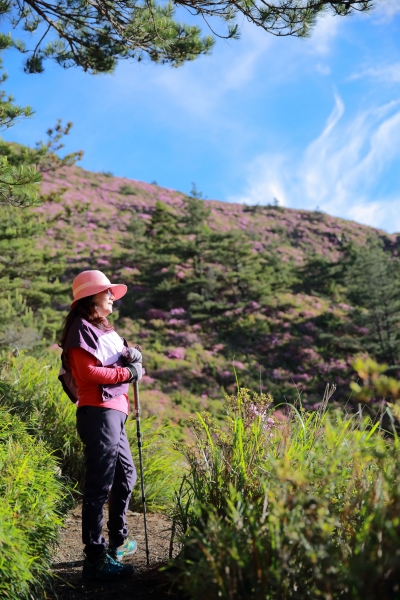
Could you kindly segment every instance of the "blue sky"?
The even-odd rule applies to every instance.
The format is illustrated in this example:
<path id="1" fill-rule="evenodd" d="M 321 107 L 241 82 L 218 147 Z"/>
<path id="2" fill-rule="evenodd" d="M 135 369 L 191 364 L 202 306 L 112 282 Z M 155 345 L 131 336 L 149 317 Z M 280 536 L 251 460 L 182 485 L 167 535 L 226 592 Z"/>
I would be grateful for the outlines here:
<path id="1" fill-rule="evenodd" d="M 201 58 L 178 69 L 150 64 L 122 62 L 113 75 L 92 76 L 75 69 L 65 71 L 49 62 L 43 75 L 24 75 L 21 56 L 12 50 L 4 54 L 4 63 L 9 76 L 4 88 L 13 94 L 19 104 L 30 104 L 36 111 L 35 115 L 4 134 L 5 138 L 28 144 L 44 138 L 44 132 L 59 117 L 74 124 L 65 150 L 85 150 L 82 167 L 150 182 L 154 180 L 161 186 L 189 192 L 193 181 L 206 197 L 227 201 L 266 204 L 276 198 L 284 206 L 323 211 L 395 232 L 400 230 L 400 0 L 381 0 L 374 12 L 346 18 L 324 17 L 319 22 L 310 39 L 276 38 L 244 22 L 240 41 L 218 41 L 211 56 Z"/>

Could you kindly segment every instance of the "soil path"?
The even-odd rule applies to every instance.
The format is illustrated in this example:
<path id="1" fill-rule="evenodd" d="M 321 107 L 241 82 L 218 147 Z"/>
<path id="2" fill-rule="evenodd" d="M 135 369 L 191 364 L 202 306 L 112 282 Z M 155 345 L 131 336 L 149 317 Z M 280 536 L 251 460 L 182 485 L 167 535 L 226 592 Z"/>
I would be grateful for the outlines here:
<path id="1" fill-rule="evenodd" d="M 60 543 L 53 561 L 53 572 L 55 576 L 55 585 L 54 594 L 50 594 L 49 598 L 61 600 L 80 600 L 92 598 L 107 600 L 181 600 L 181 596 L 171 590 L 171 585 L 166 574 L 158 569 L 168 560 L 170 539 L 170 523 L 164 516 L 157 514 L 149 514 L 147 520 L 150 556 L 150 566 L 146 566 L 146 560 L 143 515 L 129 510 L 127 517 L 130 535 L 138 541 L 138 549 L 135 555 L 124 560 L 134 565 L 134 574 L 132 578 L 113 583 L 98 582 L 89 584 L 83 583 L 81 575 L 84 556 L 82 551 L 81 530 L 81 506 L 77 506 L 69 514 L 60 537 Z M 106 506 L 105 515 L 108 512 Z"/>

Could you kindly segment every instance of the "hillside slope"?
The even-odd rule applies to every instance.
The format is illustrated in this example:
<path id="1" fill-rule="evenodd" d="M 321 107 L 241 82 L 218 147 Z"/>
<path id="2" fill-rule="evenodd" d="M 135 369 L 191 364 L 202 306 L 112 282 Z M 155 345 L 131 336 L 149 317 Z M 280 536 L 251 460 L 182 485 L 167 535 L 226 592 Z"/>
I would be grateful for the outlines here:
<path id="1" fill-rule="evenodd" d="M 48 194 L 64 190 L 62 203 L 67 211 L 46 234 L 63 248 L 65 240 L 73 251 L 68 257 L 72 261 L 87 260 L 87 256 L 98 257 L 107 262 L 107 248 L 97 248 L 106 243 L 103 233 L 108 232 L 111 243 L 119 243 L 123 238 L 132 215 L 147 222 L 159 200 L 178 212 L 182 207 L 185 195 L 181 193 L 152 184 L 90 172 L 78 167 L 73 167 L 54 174 L 45 174 L 43 193 Z M 210 200 L 204 200 L 212 211 L 208 223 L 210 228 L 225 231 L 235 228 L 251 235 L 256 249 L 269 248 L 276 249 L 284 260 L 290 258 L 299 263 L 303 261 L 305 253 L 314 252 L 334 260 L 339 258 L 342 244 L 351 240 L 361 245 L 371 233 L 371 228 L 352 221 L 341 219 L 316 211 L 297 210 L 272 206 L 249 206 Z M 395 247 L 400 243 L 396 234 L 389 235 L 374 229 L 387 243 Z M 38 210 L 50 215 L 59 213 L 58 204 L 46 203 Z"/>
<path id="2" fill-rule="evenodd" d="M 347 297 L 345 274 L 356 248 L 364 245 L 371 236 L 380 239 L 392 255 L 398 254 L 399 238 L 357 223 L 335 218 L 317 211 L 294 210 L 273 206 L 246 206 L 215 201 L 202 201 L 158 186 L 70 167 L 45 176 L 43 187 L 44 202 L 36 211 L 47 224 L 45 233 L 34 243 L 59 265 L 60 279 L 50 279 L 46 289 L 51 296 L 52 314 L 63 315 L 68 307 L 71 280 L 82 269 L 99 268 L 113 279 L 126 282 L 130 290 L 119 304 L 118 327 L 132 343 L 142 344 L 148 373 L 143 382 L 143 402 L 146 414 L 156 414 L 178 423 L 190 412 L 206 407 L 218 414 L 221 395 L 234 391 L 237 376 L 240 385 L 271 392 L 277 402 L 292 400 L 300 395 L 306 408 L 318 405 L 327 382 L 339 386 L 335 397 L 338 402 L 348 401 L 354 354 L 365 350 L 362 331 L 352 319 L 354 311 Z M 39 314 L 34 299 L 29 299 L 33 314 Z"/>

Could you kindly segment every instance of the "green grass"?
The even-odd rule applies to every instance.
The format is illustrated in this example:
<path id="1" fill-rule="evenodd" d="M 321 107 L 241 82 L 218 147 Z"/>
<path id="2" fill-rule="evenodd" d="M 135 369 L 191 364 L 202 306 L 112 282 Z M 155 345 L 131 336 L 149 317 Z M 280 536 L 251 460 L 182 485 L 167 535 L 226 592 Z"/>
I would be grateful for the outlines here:
<path id="1" fill-rule="evenodd" d="M 10 354 L 1 366 L 0 377 L 0 404 L 19 416 L 27 425 L 29 432 L 39 439 L 45 442 L 59 460 L 63 474 L 76 481 L 82 481 L 83 463 L 82 445 L 76 433 L 75 424 L 75 416 L 76 408 L 63 392 L 57 377 L 59 367 L 57 354 L 53 353 L 46 354 L 38 358 L 23 353 L 15 357 Z"/>
<path id="2" fill-rule="evenodd" d="M 326 411 L 326 402 L 319 411 L 310 413 L 295 407 L 288 407 L 287 420 L 273 422 L 271 398 L 241 390 L 238 395 L 227 398 L 225 423 L 221 425 L 204 413 L 191 422 L 196 444 L 182 448 L 190 466 L 177 499 L 175 514 L 176 529 L 183 544 L 183 551 L 176 562 L 180 573 L 179 580 L 184 591 L 194 600 L 207 596 L 209 600 L 242 598 L 260 600 L 277 600 L 315 598 L 377 599 L 398 597 L 400 570 L 400 448 L 397 438 L 386 440 L 368 418 L 361 420 L 342 413 Z"/>
<path id="3" fill-rule="evenodd" d="M 37 597 L 50 576 L 50 563 L 57 537 L 58 530 L 62 523 L 62 514 L 68 493 L 65 483 L 58 475 L 59 470 L 57 461 L 45 444 L 29 435 L 24 424 L 15 416 L 0 408 L 0 597 L 15 600 Z"/>
<path id="4" fill-rule="evenodd" d="M 142 421 L 144 468 L 147 504 L 150 510 L 165 511 L 173 516 L 175 533 L 182 545 L 182 552 L 175 562 L 179 584 L 191 600 L 210 599 L 289 600 L 320 599 L 378 600 L 398 597 L 400 574 L 400 447 L 397 437 L 384 437 L 379 425 L 366 418 L 327 409 L 328 394 L 318 411 L 308 412 L 298 405 L 281 407 L 283 419 L 276 419 L 272 397 L 242 389 L 238 393 L 225 398 L 223 417 L 217 419 L 205 411 L 188 420 L 193 442 L 174 443 L 170 425 L 158 425 L 156 416 Z M 0 436 L 0 494 L 6 498 L 0 505 L 0 542 L 8 552 L 0 554 L 0 580 L 17 582 L 7 586 L 19 599 L 46 576 L 50 551 L 61 519 L 54 497 L 61 484 L 55 473 L 55 465 L 60 464 L 72 483 L 82 480 L 82 447 L 75 430 L 75 407 L 63 393 L 57 378 L 57 355 L 47 354 L 40 358 L 26 356 L 10 357 L 2 366 L 0 389 L 1 416 L 5 425 Z M 138 464 L 135 420 L 130 417 L 127 422 L 127 431 L 137 469 Z M 135 486 L 131 507 L 140 510 L 140 483 Z M 32 520 L 28 507 L 41 516 Z"/>

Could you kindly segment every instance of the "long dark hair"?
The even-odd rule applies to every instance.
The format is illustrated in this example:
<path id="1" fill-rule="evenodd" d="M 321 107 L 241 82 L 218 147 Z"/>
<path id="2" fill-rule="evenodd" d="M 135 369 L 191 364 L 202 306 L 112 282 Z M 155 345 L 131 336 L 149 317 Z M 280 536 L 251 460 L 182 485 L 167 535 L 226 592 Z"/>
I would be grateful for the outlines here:
<path id="1" fill-rule="evenodd" d="M 63 348 L 70 328 L 73 322 L 77 318 L 83 318 L 103 331 L 109 331 L 113 330 L 113 327 L 105 317 L 101 317 L 98 313 L 95 305 L 93 301 L 93 296 L 85 297 L 79 300 L 74 308 L 70 310 L 64 321 L 61 337 L 58 345 Z"/>

